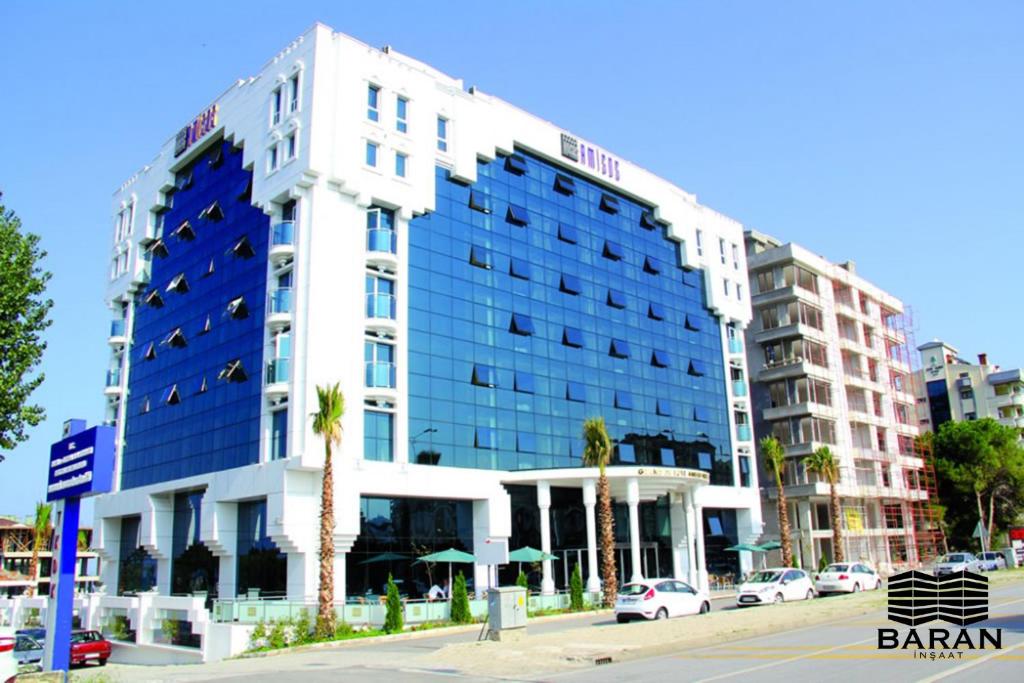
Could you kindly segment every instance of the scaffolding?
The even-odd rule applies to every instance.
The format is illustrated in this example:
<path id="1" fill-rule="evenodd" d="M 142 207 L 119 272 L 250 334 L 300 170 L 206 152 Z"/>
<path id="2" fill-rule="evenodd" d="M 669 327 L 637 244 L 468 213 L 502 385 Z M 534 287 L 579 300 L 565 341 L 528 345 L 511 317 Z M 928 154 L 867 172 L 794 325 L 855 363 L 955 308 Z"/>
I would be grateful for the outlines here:
<path id="1" fill-rule="evenodd" d="M 904 485 L 908 494 L 907 503 L 910 521 L 905 563 L 910 566 L 921 566 L 931 561 L 942 552 L 945 542 L 936 505 L 938 498 L 931 439 L 921 438 L 916 434 L 918 428 L 917 399 L 926 395 L 922 387 L 918 386 L 921 380 L 920 365 L 914 338 L 914 322 L 912 308 L 906 307 L 903 312 L 882 308 L 882 318 L 886 360 L 889 368 L 890 393 L 897 422 L 912 427 L 903 434 L 897 431 L 897 461 L 904 476 Z"/>

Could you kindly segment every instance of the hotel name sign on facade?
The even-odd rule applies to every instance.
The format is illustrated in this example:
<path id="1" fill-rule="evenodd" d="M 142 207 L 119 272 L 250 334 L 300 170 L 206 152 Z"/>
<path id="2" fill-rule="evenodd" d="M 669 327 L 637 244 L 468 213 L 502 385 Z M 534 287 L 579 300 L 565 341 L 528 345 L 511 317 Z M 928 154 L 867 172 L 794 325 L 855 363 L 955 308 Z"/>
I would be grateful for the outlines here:
<path id="1" fill-rule="evenodd" d="M 620 181 L 620 161 L 605 152 L 568 134 L 561 133 L 561 152 L 564 157 L 576 162 L 581 166 L 607 178 L 616 181 Z"/>

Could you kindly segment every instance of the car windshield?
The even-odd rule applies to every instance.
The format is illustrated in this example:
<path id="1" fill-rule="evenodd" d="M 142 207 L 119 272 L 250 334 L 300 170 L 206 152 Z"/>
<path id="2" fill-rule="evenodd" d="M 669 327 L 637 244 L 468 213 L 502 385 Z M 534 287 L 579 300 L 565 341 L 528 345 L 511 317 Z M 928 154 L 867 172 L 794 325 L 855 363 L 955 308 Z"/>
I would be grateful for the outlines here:
<path id="1" fill-rule="evenodd" d="M 753 575 L 748 581 L 750 583 L 773 583 L 779 580 L 781 572 L 775 571 L 762 571 Z"/>
<path id="2" fill-rule="evenodd" d="M 998 554 L 993 552 L 985 552 L 980 555 L 980 558 L 988 560 L 991 559 L 996 559 L 998 556 Z"/>
<path id="3" fill-rule="evenodd" d="M 631 596 L 640 595 L 648 591 L 649 587 L 646 585 L 638 583 L 634 583 L 630 584 L 627 584 L 621 588 L 618 595 Z"/>
<path id="4" fill-rule="evenodd" d="M 825 572 L 845 572 L 849 571 L 849 565 L 845 564 L 831 564 L 826 567 Z"/>
<path id="5" fill-rule="evenodd" d="M 951 554 L 943 557 L 943 562 L 952 563 L 958 563 L 966 561 L 966 556 L 963 554 Z"/>

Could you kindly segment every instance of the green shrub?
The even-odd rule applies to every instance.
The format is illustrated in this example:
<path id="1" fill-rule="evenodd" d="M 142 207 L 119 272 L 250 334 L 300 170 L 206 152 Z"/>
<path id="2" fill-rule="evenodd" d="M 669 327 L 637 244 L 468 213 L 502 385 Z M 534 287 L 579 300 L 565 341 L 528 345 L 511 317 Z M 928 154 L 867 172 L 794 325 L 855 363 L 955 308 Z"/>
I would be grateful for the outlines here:
<path id="1" fill-rule="evenodd" d="M 516 585 L 521 587 L 529 591 L 529 588 L 527 576 L 522 570 L 520 570 L 516 580 Z"/>
<path id="2" fill-rule="evenodd" d="M 573 611 L 580 611 L 584 609 L 584 604 L 583 585 L 579 563 L 575 563 L 570 582 L 570 609 Z"/>
<path id="3" fill-rule="evenodd" d="M 467 624 L 472 622 L 472 620 L 465 577 L 460 570 L 455 580 L 451 601 L 451 622 L 458 624 Z"/>
<path id="4" fill-rule="evenodd" d="M 391 574 L 389 574 L 387 586 L 386 609 L 386 614 L 384 626 L 384 630 L 388 633 L 394 633 L 403 631 L 403 620 L 401 599 L 396 585 L 393 580 Z"/>
<path id="5" fill-rule="evenodd" d="M 299 615 L 294 622 L 294 636 L 293 640 L 295 644 L 304 644 L 312 642 L 316 640 L 312 631 L 313 625 L 308 610 L 304 609 L 300 611 Z"/>
<path id="6" fill-rule="evenodd" d="M 259 621 L 256 625 L 250 637 L 250 647 L 253 649 L 259 649 L 267 646 L 268 633 L 265 621 Z"/>
<path id="7" fill-rule="evenodd" d="M 334 634 L 334 639 L 345 639 L 350 637 L 353 635 L 354 631 L 353 627 L 348 622 L 342 621 L 337 622 Z"/>
<path id="8" fill-rule="evenodd" d="M 287 647 L 286 621 L 281 620 L 272 622 L 272 626 L 268 636 L 268 646 L 273 649 L 278 649 Z"/>
<path id="9" fill-rule="evenodd" d="M 819 559 L 818 568 L 818 572 L 823 572 L 826 568 L 829 563 L 827 557 L 823 552 Z"/>

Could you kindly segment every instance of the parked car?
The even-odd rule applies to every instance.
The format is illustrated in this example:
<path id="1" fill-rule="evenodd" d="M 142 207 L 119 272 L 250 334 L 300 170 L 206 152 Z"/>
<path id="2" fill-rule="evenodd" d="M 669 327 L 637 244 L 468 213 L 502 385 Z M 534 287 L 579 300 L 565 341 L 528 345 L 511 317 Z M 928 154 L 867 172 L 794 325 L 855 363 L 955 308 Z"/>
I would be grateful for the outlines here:
<path id="1" fill-rule="evenodd" d="M 822 571 L 815 575 L 814 580 L 815 590 L 820 594 L 844 592 L 849 593 L 855 593 L 864 590 L 875 590 L 881 586 L 882 580 L 876 571 L 866 563 L 856 562 L 854 563 L 834 563 L 829 565 Z"/>
<path id="2" fill-rule="evenodd" d="M 774 568 L 757 571 L 738 587 L 736 601 L 737 607 L 765 604 L 777 604 L 791 600 L 813 599 L 816 590 L 808 573 L 800 569 Z"/>
<path id="3" fill-rule="evenodd" d="M 98 631 L 74 631 L 71 636 L 71 645 L 70 662 L 71 666 L 82 665 L 94 661 L 98 662 L 101 666 L 106 664 L 112 652 L 112 645 Z"/>
<path id="4" fill-rule="evenodd" d="M 14 656 L 14 652 L 16 637 L 12 629 L 5 627 L 0 627 L 0 683 L 14 683 L 16 677 L 18 672 L 18 665 Z"/>
<path id="5" fill-rule="evenodd" d="M 653 619 L 661 619 L 678 616 L 708 613 L 711 608 L 709 596 L 704 592 L 696 589 L 681 580 L 652 578 L 641 582 L 629 583 L 620 588 L 614 611 L 619 624 L 636 618 Z"/>
<path id="6" fill-rule="evenodd" d="M 990 551 L 979 554 L 977 558 L 984 571 L 994 571 L 1007 568 L 1006 560 L 1002 552 Z"/>
<path id="7" fill-rule="evenodd" d="M 32 664 L 37 663 L 42 661 L 44 648 L 43 644 L 31 637 L 26 635 L 17 634 L 14 651 L 14 656 L 19 665 Z"/>
<path id="8" fill-rule="evenodd" d="M 976 572 L 984 571 L 982 565 L 972 553 L 966 552 L 957 552 L 941 556 L 936 562 L 933 568 L 933 572 L 937 576 L 965 571 Z"/>
<path id="9" fill-rule="evenodd" d="M 20 629 L 15 632 L 15 636 L 26 636 L 31 638 L 40 644 L 45 644 L 46 636 L 46 630 L 43 628 L 26 628 L 24 629 Z"/>

